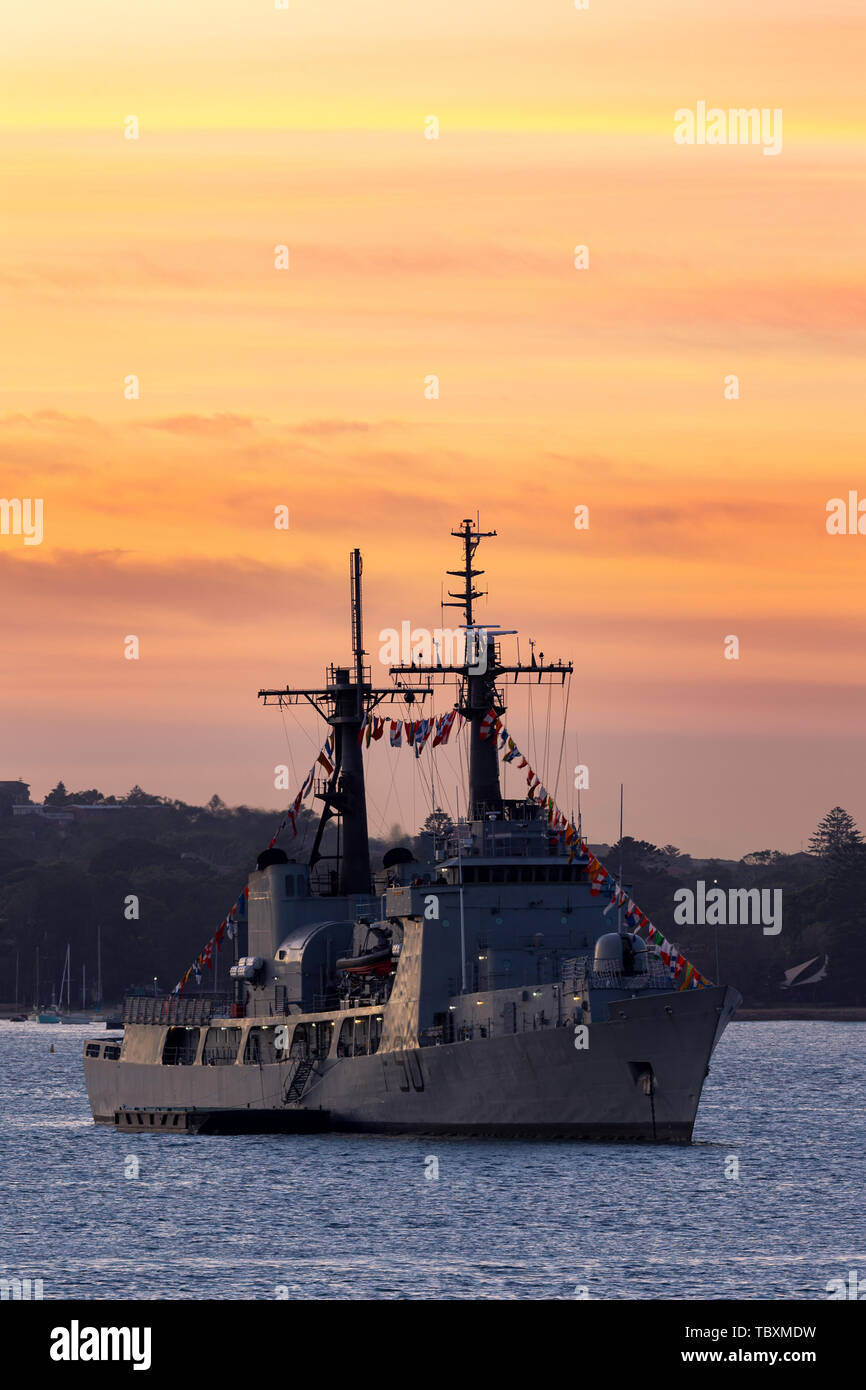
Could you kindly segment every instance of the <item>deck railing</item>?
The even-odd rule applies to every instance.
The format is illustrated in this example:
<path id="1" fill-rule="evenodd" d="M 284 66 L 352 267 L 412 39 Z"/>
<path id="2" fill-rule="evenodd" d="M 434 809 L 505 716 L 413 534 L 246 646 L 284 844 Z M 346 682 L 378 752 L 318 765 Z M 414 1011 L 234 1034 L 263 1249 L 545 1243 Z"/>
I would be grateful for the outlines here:
<path id="1" fill-rule="evenodd" d="M 647 968 L 635 974 L 626 974 L 612 963 L 596 968 L 590 959 L 583 957 L 564 961 L 563 969 L 563 986 L 578 992 L 581 988 L 631 990 L 673 988 L 669 971 L 660 961 L 650 960 L 646 962 Z"/>
<path id="2" fill-rule="evenodd" d="M 127 996 L 124 1001 L 123 1012 L 123 1024 L 184 1025 L 204 1024 L 214 1017 L 226 1017 L 232 1000 L 230 994 L 214 994 L 182 996 L 173 994 L 150 996 Z"/>

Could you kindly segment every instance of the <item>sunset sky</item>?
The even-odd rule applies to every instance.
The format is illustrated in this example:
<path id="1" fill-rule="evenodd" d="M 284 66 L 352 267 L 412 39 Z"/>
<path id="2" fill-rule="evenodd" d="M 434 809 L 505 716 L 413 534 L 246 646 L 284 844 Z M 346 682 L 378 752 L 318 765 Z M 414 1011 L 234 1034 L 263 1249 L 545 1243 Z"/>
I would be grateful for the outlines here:
<path id="1" fill-rule="evenodd" d="M 377 682 L 380 630 L 439 625 L 442 578 L 460 559 L 449 531 L 468 515 L 500 533 L 478 553 L 491 594 L 481 613 L 575 664 L 558 801 L 568 811 L 577 756 L 591 770 L 582 808 L 588 839 L 616 839 L 620 780 L 625 783 L 626 833 L 707 855 L 802 846 L 823 813 L 840 802 L 866 827 L 864 767 L 866 535 L 828 536 L 826 502 L 866 488 L 863 441 L 864 25 L 860 0 L 737 0 L 706 13 L 691 0 L 594 0 L 581 12 L 568 0 L 290 1 L 287 11 L 247 0 L 74 7 L 51 0 L 0 19 L 0 114 L 4 147 L 0 497 L 44 499 L 44 543 L 1 534 L 3 778 L 24 777 L 39 800 L 56 781 L 123 794 L 134 782 L 163 795 L 281 807 L 272 769 L 287 761 L 302 779 L 323 737 L 311 711 L 282 715 L 256 702 L 260 686 L 320 683 L 326 662 L 348 656 L 348 551 L 364 551 L 367 641 Z M 674 112 L 697 104 L 783 110 L 784 149 L 674 144 Z M 369 750 L 375 834 L 397 822 L 413 832 L 428 808 L 429 785 L 382 743 Z M 453 811 L 460 759 L 452 749 L 433 766 L 439 796 Z M 564 705 L 552 696 L 548 785 L 555 783 Z M 520 694 L 506 719 L 518 744 L 529 746 L 529 706 Z M 547 694 L 532 702 L 537 749 L 542 749 Z M 141 660 L 124 660 L 126 635 L 139 636 Z M 574 530 L 576 505 L 590 507 L 589 531 Z M 573 268 L 575 245 L 589 246 L 589 270 Z M 277 505 L 290 507 L 288 532 L 273 527 Z M 275 246 L 289 247 L 290 269 L 274 269 Z M 740 637 L 740 660 L 724 659 L 729 634 Z M 140 399 L 124 399 L 124 380 L 139 377 Z M 729 375 L 739 377 L 740 399 L 724 398 Z M 424 398 L 428 376 L 439 377 L 439 400 Z M 127 117 L 139 120 L 138 140 L 123 137 Z"/>

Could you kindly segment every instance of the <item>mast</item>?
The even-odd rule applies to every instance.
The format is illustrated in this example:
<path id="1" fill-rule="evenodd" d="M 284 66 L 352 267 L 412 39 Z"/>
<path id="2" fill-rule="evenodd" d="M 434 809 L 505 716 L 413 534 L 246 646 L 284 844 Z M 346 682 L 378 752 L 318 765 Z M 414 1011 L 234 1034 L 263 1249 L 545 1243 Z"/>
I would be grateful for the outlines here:
<path id="1" fill-rule="evenodd" d="M 339 769 L 341 774 L 338 786 L 332 786 L 330 800 L 325 803 L 324 811 L 337 812 L 342 816 L 342 853 L 339 884 L 341 893 L 370 893 L 371 877 L 363 756 L 359 736 L 367 711 L 367 697 L 371 687 L 365 680 L 363 634 L 362 585 L 362 560 L 360 550 L 355 548 L 350 555 L 350 604 L 354 669 L 354 685 L 347 680 L 348 672 L 343 668 L 337 670 L 332 723 L 335 733 L 335 772 Z M 316 855 L 327 821 L 322 817 L 314 847 Z"/>
<path id="2" fill-rule="evenodd" d="M 61 978 L 58 995 L 57 1002 L 58 1007 L 62 1009 L 64 984 L 66 984 L 67 994 L 67 1011 L 69 1007 L 69 989 L 68 976 L 70 964 L 70 948 L 68 943 L 64 962 L 64 966 Z M 52 996 L 54 988 L 52 984 Z M 54 1001 L 52 997 L 52 1005 Z"/>
<path id="3" fill-rule="evenodd" d="M 619 873 L 618 890 L 622 890 L 623 882 L 623 806 L 624 786 L 621 782 L 620 791 L 620 812 L 619 835 Z M 618 925 L 618 932 L 622 935 L 622 904 L 619 902 L 617 911 Z"/>
<path id="4" fill-rule="evenodd" d="M 483 570 L 473 568 L 473 558 L 482 539 L 495 537 L 496 532 L 484 533 L 473 529 L 471 521 L 464 519 L 461 530 L 451 532 L 452 536 L 463 540 L 464 562 L 462 570 L 446 571 L 451 576 L 463 579 L 463 592 L 448 591 L 453 602 L 446 602 L 442 606 L 462 609 L 467 630 L 467 668 L 462 683 L 460 711 L 470 723 L 470 748 L 469 791 L 470 815 L 480 814 L 482 807 L 489 811 L 501 811 L 502 803 L 497 740 L 491 737 L 480 739 L 480 722 L 493 706 L 499 715 L 505 710 L 497 699 L 494 670 L 491 666 L 487 630 L 481 639 L 470 638 L 469 633 L 474 631 L 474 601 L 486 593 L 474 588 L 474 579 L 483 574 Z M 485 665 L 487 669 L 481 674 L 469 674 L 468 658 L 474 654 L 489 658 L 485 661 L 478 660 L 475 665 Z"/>
<path id="5" fill-rule="evenodd" d="M 336 892 L 341 895 L 371 893 L 371 873 L 361 732 L 373 710 L 384 700 L 425 698 L 431 689 L 376 688 L 371 685 L 371 669 L 364 664 L 362 591 L 362 556 L 358 548 L 350 554 L 350 607 L 353 657 L 352 667 L 329 665 L 324 686 L 314 689 L 285 687 L 281 690 L 260 690 L 258 694 L 265 704 L 295 705 L 306 699 L 334 730 L 334 770 L 326 784 L 314 794 L 323 807 L 309 862 L 311 868 L 326 857 L 339 858 Z M 328 822 L 335 816 L 341 817 L 342 835 L 341 853 L 337 856 L 323 856 L 319 849 Z"/>
<path id="6" fill-rule="evenodd" d="M 544 663 L 543 652 L 537 662 L 533 651 L 531 664 L 504 664 L 497 638 L 508 634 L 496 624 L 477 625 L 473 605 L 486 593 L 475 587 L 475 580 L 486 572 L 473 566 L 480 541 L 497 536 L 496 531 L 484 532 L 468 518 L 451 535 L 463 542 L 463 567 L 446 573 L 463 581 L 462 586 L 448 595 L 452 601 L 441 605 L 460 609 L 464 614 L 465 646 L 462 661 L 450 666 L 439 664 L 429 668 L 399 665 L 390 667 L 392 677 L 424 675 L 442 683 L 456 675 L 459 691 L 456 706 L 469 724 L 469 819 L 475 819 L 503 812 L 498 753 L 498 740 L 494 737 L 481 738 L 481 723 L 491 709 L 500 717 L 507 708 L 500 685 L 503 676 L 513 675 L 515 684 L 523 677 L 547 684 L 560 677 L 562 685 L 573 670 L 572 663 Z"/>

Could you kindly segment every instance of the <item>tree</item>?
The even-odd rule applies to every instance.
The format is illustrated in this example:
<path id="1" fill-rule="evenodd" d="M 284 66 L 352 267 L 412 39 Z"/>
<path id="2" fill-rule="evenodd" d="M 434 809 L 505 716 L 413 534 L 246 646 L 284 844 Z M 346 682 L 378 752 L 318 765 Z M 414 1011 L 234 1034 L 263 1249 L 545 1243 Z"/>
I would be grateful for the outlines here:
<path id="1" fill-rule="evenodd" d="M 69 797 L 67 790 L 62 780 L 60 780 L 54 789 L 45 796 L 43 804 L 53 806 L 63 806 L 67 804 Z"/>
<path id="2" fill-rule="evenodd" d="M 828 859 L 833 859 L 845 855 L 863 842 L 863 837 L 852 816 L 842 808 L 838 806 L 827 813 L 819 823 L 809 842 L 809 851 Z"/>
<path id="3" fill-rule="evenodd" d="M 448 835 L 454 828 L 452 818 L 440 807 L 436 807 L 426 819 L 421 830 L 440 836 Z"/>
<path id="4" fill-rule="evenodd" d="M 621 858 L 624 877 L 629 877 L 641 873 L 662 873 L 667 867 L 667 853 L 649 841 L 635 839 L 630 836 L 623 836 L 622 840 L 611 846 L 608 858 L 608 866 L 611 872 L 617 872 Z"/>
<path id="5" fill-rule="evenodd" d="M 163 798 L 144 792 L 142 788 L 136 784 L 121 800 L 124 805 L 131 806 L 150 806 L 161 805 L 163 802 Z"/>
<path id="6" fill-rule="evenodd" d="M 226 804 L 218 794 L 214 794 L 206 804 L 206 808 L 210 813 L 215 814 L 227 810 Z"/>

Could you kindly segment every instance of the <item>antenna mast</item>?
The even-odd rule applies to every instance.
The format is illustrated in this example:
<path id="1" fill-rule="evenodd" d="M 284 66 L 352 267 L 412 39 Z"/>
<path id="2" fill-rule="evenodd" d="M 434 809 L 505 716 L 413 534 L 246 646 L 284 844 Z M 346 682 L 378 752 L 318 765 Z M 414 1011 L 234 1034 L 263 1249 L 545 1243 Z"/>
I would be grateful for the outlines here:
<path id="1" fill-rule="evenodd" d="M 360 549 L 355 548 L 350 557 L 350 595 L 353 649 L 355 660 L 355 680 L 356 688 L 360 695 L 364 682 L 363 658 L 365 654 L 363 646 L 363 626 L 361 580 L 363 565 Z"/>
<path id="2" fill-rule="evenodd" d="M 573 669 L 571 663 L 544 664 L 542 652 L 538 662 L 533 658 L 532 666 L 503 664 L 496 638 L 504 635 L 498 624 L 476 625 L 474 603 L 487 592 L 476 588 L 474 581 L 485 572 L 472 566 L 480 541 L 497 536 L 495 531 L 485 533 L 468 518 L 451 535 L 463 542 L 464 561 L 462 569 L 446 573 L 463 581 L 462 587 L 448 593 L 452 601 L 441 606 L 461 609 L 464 615 L 466 639 L 463 660 L 452 665 L 437 662 L 431 667 L 396 665 L 390 668 L 391 676 L 410 680 L 421 677 L 443 684 L 454 676 L 458 678 L 459 692 L 456 706 L 470 724 L 469 819 L 503 813 L 497 742 L 494 737 L 481 738 L 481 723 L 492 708 L 500 716 L 505 710 L 504 698 L 497 684 L 505 675 L 513 675 L 515 684 L 521 676 L 550 684 L 558 676 L 563 684 Z"/>
<path id="3" fill-rule="evenodd" d="M 326 857 L 339 858 L 339 872 L 330 889 L 342 895 L 371 893 L 371 873 L 363 759 L 360 735 L 368 717 L 381 701 L 424 699 L 431 691 L 430 685 L 409 691 L 404 687 L 373 688 L 370 667 L 364 666 L 361 551 L 356 548 L 350 554 L 350 597 L 353 667 L 329 665 L 324 686 L 315 689 L 285 688 L 257 692 L 266 704 L 296 705 L 305 699 L 334 730 L 334 769 L 327 782 L 319 781 L 314 797 L 324 806 L 309 860 L 310 868 Z M 342 818 L 342 853 L 338 856 L 323 856 L 319 849 L 328 823 L 337 814 Z"/>

